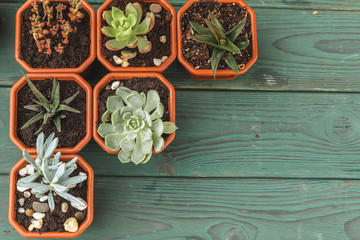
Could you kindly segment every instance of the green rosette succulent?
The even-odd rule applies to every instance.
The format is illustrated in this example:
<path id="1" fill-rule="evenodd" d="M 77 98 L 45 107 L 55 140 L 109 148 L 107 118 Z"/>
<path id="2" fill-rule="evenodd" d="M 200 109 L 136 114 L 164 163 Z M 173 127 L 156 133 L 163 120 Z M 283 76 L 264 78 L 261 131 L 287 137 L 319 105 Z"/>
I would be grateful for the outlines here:
<path id="1" fill-rule="evenodd" d="M 193 29 L 200 34 L 191 36 L 192 39 L 199 42 L 204 43 L 213 47 L 214 47 L 213 52 L 211 58 L 211 65 L 213 73 L 215 79 L 215 74 L 219 64 L 220 60 L 224 57 L 225 62 L 234 72 L 239 73 L 239 68 L 234 58 L 233 54 L 237 54 L 241 55 L 241 50 L 246 49 L 249 45 L 249 40 L 245 41 L 237 41 L 237 39 L 245 25 L 247 17 L 246 17 L 230 30 L 226 32 L 224 28 L 217 18 L 209 11 L 210 20 L 204 18 L 207 28 L 201 25 L 190 21 L 190 23 Z"/>
<path id="2" fill-rule="evenodd" d="M 147 40 L 144 35 L 151 31 L 155 24 L 155 18 L 153 13 L 147 11 L 145 18 L 141 23 L 142 13 L 142 9 L 139 3 L 128 3 L 126 7 L 125 13 L 116 7 L 112 7 L 112 11 L 104 11 L 102 17 L 110 26 L 104 27 L 101 30 L 103 34 L 114 39 L 108 40 L 106 43 L 106 48 L 114 51 L 122 49 L 126 47 L 131 48 L 138 47 L 139 53 L 145 53 L 151 50 L 151 42 Z"/>
<path id="3" fill-rule="evenodd" d="M 161 119 L 164 112 L 164 108 L 160 101 L 158 93 L 154 90 L 148 91 L 147 95 L 129 89 L 124 87 L 121 87 L 116 90 L 116 95 L 108 97 L 107 102 L 107 111 L 103 114 L 102 119 L 103 123 L 99 126 L 98 131 L 99 135 L 105 139 L 105 146 L 109 149 L 115 151 L 120 151 L 117 156 L 122 163 L 132 162 L 136 164 L 145 163 L 151 158 L 153 147 L 155 152 L 159 152 L 163 149 L 164 145 L 163 133 L 170 134 L 174 132 L 177 128 L 173 122 L 163 122 Z"/>

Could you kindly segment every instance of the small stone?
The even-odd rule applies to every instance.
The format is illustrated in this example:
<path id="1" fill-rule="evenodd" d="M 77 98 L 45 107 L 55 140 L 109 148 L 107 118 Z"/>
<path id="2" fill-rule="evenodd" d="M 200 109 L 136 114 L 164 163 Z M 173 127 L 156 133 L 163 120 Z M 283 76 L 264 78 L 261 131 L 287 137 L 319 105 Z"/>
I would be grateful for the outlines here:
<path id="1" fill-rule="evenodd" d="M 19 170 L 19 175 L 23 177 L 24 176 L 28 174 L 28 171 L 26 167 L 23 168 Z"/>
<path id="2" fill-rule="evenodd" d="M 162 7 L 161 5 L 156 3 L 152 3 L 149 8 L 151 12 L 156 13 L 160 13 L 162 11 Z"/>
<path id="3" fill-rule="evenodd" d="M 77 169 L 77 164 L 75 163 L 71 166 L 75 168 L 73 169 Z M 109 89 L 105 89 L 107 90 L 111 90 L 110 89 L 111 88 L 109 84 L 108 86 L 107 84 L 106 88 L 108 87 Z"/>
<path id="4" fill-rule="evenodd" d="M 165 21 L 169 22 L 172 21 L 172 14 L 170 12 L 166 12 L 165 19 Z"/>
<path id="5" fill-rule="evenodd" d="M 87 176 L 87 174 L 83 172 L 79 172 L 79 175 Z"/>
<path id="6" fill-rule="evenodd" d="M 64 214 L 65 213 L 68 211 L 68 204 L 65 202 L 64 201 L 61 205 L 61 210 Z"/>
<path id="7" fill-rule="evenodd" d="M 30 164 L 28 164 L 26 165 L 27 173 L 27 174 L 31 175 L 32 174 L 35 172 L 35 168 Z"/>
<path id="8" fill-rule="evenodd" d="M 105 88 L 105 90 L 110 90 L 111 88 L 110 84 L 109 86 L 108 84 Z M 75 169 L 76 169 L 76 168 L 75 167 Z"/>
<path id="9" fill-rule="evenodd" d="M 113 58 L 115 62 L 115 63 L 120 65 L 122 63 L 122 59 L 119 57 L 115 55 L 114 54 Z"/>
<path id="10" fill-rule="evenodd" d="M 19 214 L 20 213 L 24 213 L 25 211 L 25 209 L 21 207 L 21 208 L 18 209 Z"/>
<path id="11" fill-rule="evenodd" d="M 25 197 L 28 198 L 32 195 L 31 194 L 29 191 L 25 191 L 24 194 Z"/>
<path id="12" fill-rule="evenodd" d="M 28 228 L 29 232 L 30 231 L 34 230 L 35 227 L 34 224 L 30 224 Z"/>
<path id="13" fill-rule="evenodd" d="M 158 59 L 154 58 L 153 61 L 155 66 L 160 66 L 162 64 L 162 60 L 160 59 Z"/>
<path id="14" fill-rule="evenodd" d="M 40 198 L 39 199 L 40 202 L 46 202 L 44 201 L 48 200 L 48 196 L 46 195 Z"/>
<path id="15" fill-rule="evenodd" d="M 24 198 L 20 198 L 19 200 L 18 198 L 18 201 L 21 207 L 22 205 L 23 207 L 25 200 Z"/>
<path id="16" fill-rule="evenodd" d="M 20 192 L 23 192 L 29 188 L 25 188 L 17 186 L 17 190 Z"/>
<path id="17" fill-rule="evenodd" d="M 43 220 L 41 219 L 38 220 L 34 219 L 31 221 L 35 228 L 37 229 L 41 229 L 41 228 L 43 224 Z"/>
<path id="18" fill-rule="evenodd" d="M 155 18 L 157 18 L 161 19 L 161 15 L 159 14 L 154 14 Z"/>
<path id="19" fill-rule="evenodd" d="M 75 214 L 75 218 L 79 220 L 79 221 L 83 221 L 85 218 L 84 213 L 82 212 L 76 212 Z"/>
<path id="20" fill-rule="evenodd" d="M 86 201 L 81 198 L 78 197 L 78 199 L 84 203 L 85 205 L 85 207 L 80 206 L 72 202 L 71 201 L 71 206 L 81 211 L 87 208 L 87 204 Z"/>
<path id="21" fill-rule="evenodd" d="M 76 232 L 78 229 L 78 223 L 76 219 L 77 218 L 71 217 L 67 219 L 64 224 L 64 229 L 69 232 Z"/>
<path id="22" fill-rule="evenodd" d="M 164 56 L 161 58 L 162 62 L 165 62 L 168 58 L 168 56 Z"/>
<path id="23" fill-rule="evenodd" d="M 49 211 L 49 207 L 48 203 L 34 202 L 33 202 L 32 206 L 34 210 L 34 211 L 42 213 L 45 213 Z"/>
<path id="24" fill-rule="evenodd" d="M 37 212 L 33 213 L 33 218 L 37 219 L 38 220 L 43 219 L 45 217 L 45 213 L 44 213 Z"/>
<path id="25" fill-rule="evenodd" d="M 129 62 L 124 60 L 121 65 L 123 67 L 128 67 L 129 66 Z"/>
<path id="26" fill-rule="evenodd" d="M 166 43 L 166 36 L 164 35 L 162 36 L 160 36 L 160 42 L 162 43 Z"/>
<path id="27" fill-rule="evenodd" d="M 78 185 L 75 184 L 73 184 L 69 186 L 71 187 L 69 188 L 74 188 Z"/>
<path id="28" fill-rule="evenodd" d="M 111 85 L 111 89 L 114 90 L 115 90 L 119 87 L 120 83 L 119 81 L 114 81 Z"/>
<path id="29" fill-rule="evenodd" d="M 26 209 L 25 213 L 28 217 L 32 217 L 34 213 L 34 210 L 32 209 Z"/>

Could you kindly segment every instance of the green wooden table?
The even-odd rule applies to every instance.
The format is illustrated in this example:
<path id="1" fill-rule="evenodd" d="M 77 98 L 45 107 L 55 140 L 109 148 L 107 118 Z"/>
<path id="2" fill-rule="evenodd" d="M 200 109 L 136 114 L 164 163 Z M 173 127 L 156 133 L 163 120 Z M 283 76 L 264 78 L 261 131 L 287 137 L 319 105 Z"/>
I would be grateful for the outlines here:
<path id="1" fill-rule="evenodd" d="M 177 124 L 179 128 L 174 141 L 162 154 L 157 154 L 145 165 L 120 164 L 116 156 L 107 154 L 92 140 L 80 154 L 91 164 L 95 172 L 95 215 L 93 223 L 79 239 L 201 239 L 238 240 L 249 239 L 272 240 L 319 240 L 360 239 L 360 106 L 360 1 L 314 0 L 247 0 L 257 13 L 259 59 L 249 72 L 233 81 L 191 81 L 176 60 L 164 74 L 176 88 Z M 24 1 L 14 0 L 1 0 L 0 7 L 0 234 L 0 239 L 23 239 L 10 225 L 7 220 L 8 188 L 8 175 L 11 168 L 21 157 L 21 153 L 8 138 L 9 98 L 9 89 L 21 76 L 21 68 L 14 59 L 14 41 L 15 13 Z M 94 86 L 108 71 L 96 61 L 95 68 L 87 80 Z M 170 0 L 177 10 L 182 6 L 185 0 Z M 91 0 L 92 4 L 96 10 L 104 0 Z"/>

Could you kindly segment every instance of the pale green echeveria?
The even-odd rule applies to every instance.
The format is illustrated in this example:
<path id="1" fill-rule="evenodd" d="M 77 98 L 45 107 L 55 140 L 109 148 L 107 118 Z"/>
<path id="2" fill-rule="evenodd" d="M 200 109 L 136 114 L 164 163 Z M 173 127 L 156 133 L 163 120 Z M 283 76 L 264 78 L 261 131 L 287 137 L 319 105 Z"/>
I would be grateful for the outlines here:
<path id="1" fill-rule="evenodd" d="M 147 40 L 144 35 L 151 31 L 155 24 L 155 18 L 153 13 L 147 11 L 145 18 L 141 23 L 142 9 L 139 3 L 129 3 L 126 7 L 125 13 L 116 7 L 112 7 L 112 11 L 104 11 L 102 16 L 105 21 L 110 25 L 101 29 L 103 34 L 114 39 L 108 40 L 106 43 L 106 48 L 114 51 L 122 49 L 126 47 L 133 48 L 138 47 L 139 53 L 145 53 L 151 51 L 151 42 Z"/>
<path id="2" fill-rule="evenodd" d="M 55 208 L 55 205 L 53 196 L 53 192 L 57 193 L 61 197 L 80 206 L 85 207 L 86 205 L 76 197 L 68 193 L 71 186 L 87 180 L 87 175 L 81 175 L 70 177 L 70 176 L 74 171 L 76 169 L 74 165 L 77 161 L 77 156 L 68 162 L 60 162 L 61 153 L 59 152 L 53 157 L 51 157 L 58 144 L 58 138 L 54 138 L 54 134 L 52 134 L 44 141 L 44 135 L 42 132 L 38 137 L 36 142 L 38 157 L 35 161 L 26 150 L 23 151 L 23 155 L 27 162 L 34 166 L 35 170 L 33 174 L 22 178 L 17 182 L 17 186 L 31 189 L 31 193 L 36 195 L 38 199 L 46 195 L 48 196 L 49 207 L 52 212 Z M 41 177 L 41 182 L 36 181 L 39 177 Z"/>
<path id="3" fill-rule="evenodd" d="M 161 119 L 164 112 L 164 108 L 160 101 L 158 93 L 154 90 L 148 91 L 147 95 L 133 91 L 125 87 L 121 87 L 116 90 L 116 96 L 110 96 L 107 100 L 107 111 L 103 114 L 102 119 L 103 123 L 99 126 L 98 131 L 99 135 L 105 139 L 105 144 L 108 149 L 115 151 L 120 151 L 118 155 L 119 160 L 123 163 L 133 162 L 134 164 L 145 163 L 151 158 L 153 147 L 155 152 L 159 152 L 163 149 L 164 145 L 163 133 L 170 134 L 174 132 L 177 128 L 173 122 L 163 122 Z"/>

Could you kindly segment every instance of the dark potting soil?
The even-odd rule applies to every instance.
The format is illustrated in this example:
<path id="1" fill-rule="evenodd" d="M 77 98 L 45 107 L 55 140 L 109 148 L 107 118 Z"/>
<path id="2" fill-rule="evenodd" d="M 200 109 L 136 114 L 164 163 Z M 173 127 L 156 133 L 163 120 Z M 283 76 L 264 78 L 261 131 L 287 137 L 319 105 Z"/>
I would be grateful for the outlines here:
<path id="1" fill-rule="evenodd" d="M 115 79 L 108 84 L 110 87 L 113 81 L 120 81 L 120 86 L 130 88 L 128 89 L 134 90 L 140 93 L 144 92 L 146 95 L 149 90 L 156 90 L 160 96 L 160 100 L 164 107 L 164 113 L 161 121 L 169 121 L 170 117 L 168 107 L 169 92 L 167 88 L 161 81 L 156 78 L 135 78 L 127 80 L 117 80 Z M 115 90 L 106 90 L 104 87 L 100 92 L 98 99 L 98 116 L 99 120 L 97 122 L 97 128 L 102 122 L 101 117 L 107 109 L 106 104 L 108 97 L 115 95 Z M 162 138 L 163 136 L 166 140 L 167 134 L 163 134 Z"/>
<path id="2" fill-rule="evenodd" d="M 58 148 L 69 147 L 74 147 L 79 141 L 85 137 L 86 133 L 86 91 L 74 81 L 58 81 L 60 85 L 60 101 L 64 100 L 79 91 L 79 93 L 69 105 L 71 107 L 81 111 L 81 113 L 75 113 L 67 111 L 60 112 L 66 116 L 64 119 L 61 119 L 61 133 L 58 132 L 51 118 L 47 122 L 44 126 L 42 132 L 47 136 L 54 132 L 56 137 L 59 137 L 59 141 Z M 37 112 L 25 109 L 24 105 L 34 104 L 33 99 L 37 99 L 27 84 L 19 90 L 18 95 L 17 118 L 17 135 L 24 144 L 29 147 L 35 147 L 37 136 L 35 133 L 39 128 L 43 122 L 43 120 L 38 121 L 21 130 L 21 127 L 30 119 L 37 114 Z M 51 79 L 32 81 L 41 93 L 48 99 L 50 99 L 51 95 L 53 80 Z"/>
<path id="3" fill-rule="evenodd" d="M 115 63 L 113 57 L 115 55 L 119 57 L 121 56 L 121 51 L 128 50 L 133 52 L 136 51 L 137 53 L 136 57 L 129 60 L 129 67 L 155 67 L 153 60 L 155 58 L 160 59 L 164 56 L 171 56 L 170 38 L 172 14 L 164 8 L 162 8 L 162 12 L 158 13 L 162 18 L 155 17 L 155 24 L 153 28 L 150 32 L 146 34 L 147 38 L 152 44 L 152 49 L 147 53 L 142 54 L 138 52 L 138 48 L 125 48 L 118 51 L 110 51 L 105 47 L 105 43 L 112 38 L 106 36 L 102 34 L 102 42 L 101 53 L 109 62 L 115 66 L 122 66 Z M 105 10 L 110 10 L 113 6 L 118 8 L 124 11 L 126 6 L 129 2 L 134 3 L 137 1 L 127 0 L 113 0 Z M 143 14 L 141 21 L 143 20 L 147 12 L 150 12 L 149 7 L 151 4 L 151 2 L 139 2 L 142 8 Z M 164 43 L 160 42 L 160 36 L 166 36 L 166 42 Z M 102 19 L 102 26 L 108 26 L 105 20 Z"/>
<path id="4" fill-rule="evenodd" d="M 69 20 L 70 24 L 74 30 L 73 32 L 69 34 L 69 44 L 62 44 L 64 47 L 64 52 L 61 54 L 54 50 L 54 47 L 58 45 L 62 40 L 61 29 L 58 30 L 58 34 L 53 37 L 51 33 L 46 36 L 51 39 L 52 53 L 51 55 L 46 54 L 46 49 L 39 53 L 33 36 L 29 32 L 31 29 L 31 22 L 28 18 L 33 14 L 31 11 L 32 7 L 25 10 L 22 15 L 23 17 L 23 23 L 21 27 L 20 48 L 20 59 L 22 59 L 32 67 L 35 68 L 75 68 L 80 66 L 90 55 L 90 45 L 91 41 L 90 36 L 90 19 L 89 14 L 83 7 L 80 11 L 84 14 L 84 18 L 79 22 L 71 22 L 68 16 L 70 5 L 68 1 L 60 2 L 66 5 L 66 8 L 63 12 L 64 19 Z M 57 24 L 56 12 L 55 8 L 59 2 L 50 2 L 49 6 L 54 7 L 52 20 L 50 20 L 52 26 Z M 42 3 L 38 3 L 40 16 L 43 16 L 43 10 Z"/>
<path id="5" fill-rule="evenodd" d="M 74 217 L 76 212 L 82 212 L 84 215 L 84 220 L 80 221 L 78 219 L 79 227 L 86 218 L 87 214 L 87 208 L 81 211 L 71 206 L 71 203 L 57 195 L 54 196 L 55 208 L 52 212 L 47 212 L 43 220 L 43 225 L 41 229 L 35 229 L 32 231 L 41 233 L 53 231 L 61 232 L 65 232 L 64 226 L 64 222 L 70 217 Z M 27 229 L 31 223 L 32 217 L 28 217 L 25 213 L 19 213 L 18 210 L 21 207 L 27 209 L 32 209 L 33 202 L 40 202 L 38 198 L 37 199 L 33 193 L 29 198 L 24 198 L 24 193 L 17 190 L 15 190 L 16 198 L 15 210 L 16 212 L 16 221 L 26 229 Z M 87 202 L 87 179 L 83 183 L 79 183 L 76 187 L 70 189 L 68 192 L 69 193 L 76 197 L 79 197 L 83 199 Z M 74 176 L 79 175 L 79 172 L 87 173 L 78 165 L 77 169 L 69 176 Z M 61 206 L 62 202 L 68 203 L 68 210 L 65 214 L 61 210 Z M 18 201 L 21 197 L 25 199 L 24 205 L 20 206 Z M 16 179 L 22 178 L 19 174 Z M 36 180 L 40 182 L 39 178 Z M 44 202 L 47 203 L 47 201 Z"/>
<path id="6" fill-rule="evenodd" d="M 214 14 L 221 23 L 226 31 L 228 31 L 238 24 L 246 15 L 246 9 L 236 4 L 232 3 L 227 4 L 209 0 L 203 0 L 192 5 L 183 15 L 180 20 L 182 34 L 181 39 L 182 49 L 182 53 L 186 61 L 190 63 L 195 69 L 211 69 L 211 58 L 213 47 L 203 43 L 200 43 L 190 38 L 193 35 L 197 35 L 190 25 L 190 21 L 206 26 L 204 19 L 207 19 L 210 11 Z M 250 40 L 249 46 L 245 49 L 241 51 L 242 55 L 236 54 L 234 56 L 238 65 L 247 63 L 251 59 L 252 53 L 252 45 L 251 36 L 252 38 L 250 17 L 248 13 L 247 21 L 245 25 L 245 28 L 237 39 L 243 41 Z M 227 65 L 224 60 L 221 60 L 217 69 L 230 69 Z"/>

